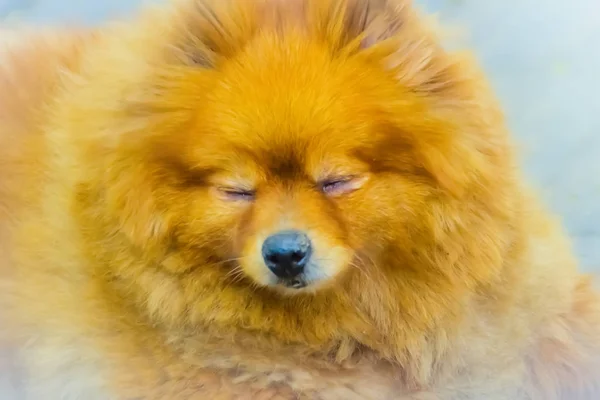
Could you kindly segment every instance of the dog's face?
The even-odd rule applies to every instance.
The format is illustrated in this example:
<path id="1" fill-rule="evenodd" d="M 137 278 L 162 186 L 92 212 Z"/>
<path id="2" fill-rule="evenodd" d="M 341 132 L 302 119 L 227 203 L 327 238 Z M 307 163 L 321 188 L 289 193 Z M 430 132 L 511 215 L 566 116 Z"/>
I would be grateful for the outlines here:
<path id="1" fill-rule="evenodd" d="M 309 29 L 258 29 L 236 48 L 207 66 L 165 64 L 155 71 L 145 91 L 151 94 L 129 108 L 146 114 L 143 124 L 149 131 L 129 136 L 119 150 L 125 175 L 116 175 L 107 193 L 107 204 L 120 214 L 121 228 L 140 247 L 150 249 L 158 242 L 168 254 L 162 266 L 175 273 L 213 267 L 219 277 L 292 294 L 323 291 L 350 276 L 369 276 L 373 271 L 406 275 L 406 282 L 415 277 L 452 281 L 452 274 L 487 276 L 488 272 L 463 270 L 431 271 L 430 266 L 445 268 L 467 252 L 461 247 L 474 233 L 462 228 L 471 220 L 483 224 L 489 210 L 477 211 L 472 200 L 492 191 L 493 173 L 503 148 L 490 141 L 489 117 L 477 119 L 476 89 L 447 55 L 432 42 L 415 43 L 410 23 L 392 26 L 409 30 L 402 42 L 402 31 L 389 33 L 391 26 L 383 30 L 394 41 L 372 44 L 351 26 L 335 32 L 335 17 L 317 34 Z M 333 0 L 328 3 L 371 10 L 360 2 Z M 142 199 L 139 203 L 124 201 L 135 193 Z M 402 8 L 393 18 L 408 18 Z"/>
<path id="2" fill-rule="evenodd" d="M 294 293 L 317 290 L 344 277 L 346 272 L 361 273 L 394 243 L 402 239 L 403 252 L 417 251 L 424 226 L 428 229 L 428 197 L 434 193 L 437 182 L 423 167 L 421 141 L 437 137 L 442 147 L 453 125 L 437 121 L 419 97 L 397 83 L 393 74 L 369 64 L 360 58 L 334 59 L 326 47 L 302 37 L 292 35 L 278 39 L 263 39 L 207 77 L 205 72 L 189 71 L 181 75 L 171 101 L 187 111 L 186 125 L 168 135 L 168 142 L 156 150 L 173 149 L 162 169 L 174 164 L 188 182 L 171 188 L 168 207 L 172 217 L 177 248 L 187 253 L 186 260 L 207 254 L 229 266 L 222 270 L 235 278 L 249 278 L 252 283 Z"/>
<path id="3" fill-rule="evenodd" d="M 361 258 L 382 245 L 383 232 L 403 207 L 397 183 L 392 173 L 377 170 L 377 161 L 383 156 L 379 148 L 381 132 L 386 129 L 385 112 L 378 103 L 387 101 L 383 74 L 370 75 L 359 62 L 332 60 L 323 46 L 297 38 L 288 37 L 266 49 L 251 48 L 234 63 L 227 64 L 216 74 L 214 83 L 196 109 L 195 121 L 186 132 L 186 156 L 182 163 L 190 170 L 203 176 L 203 182 L 193 203 L 185 233 L 186 237 L 202 236 L 208 219 L 226 244 L 220 257 L 240 266 L 244 274 L 257 284 L 283 289 L 290 293 L 322 287 L 351 268 L 361 268 Z M 296 50 L 292 56 L 286 54 L 286 45 Z"/>

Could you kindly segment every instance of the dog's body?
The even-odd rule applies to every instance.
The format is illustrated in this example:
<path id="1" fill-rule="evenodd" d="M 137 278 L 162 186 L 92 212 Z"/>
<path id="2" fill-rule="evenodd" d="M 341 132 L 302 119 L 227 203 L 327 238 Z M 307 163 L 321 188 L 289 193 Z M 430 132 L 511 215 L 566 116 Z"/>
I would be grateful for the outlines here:
<path id="1" fill-rule="evenodd" d="M 467 62 L 441 51 L 404 1 L 323 1 L 311 20 L 302 21 L 303 1 L 256 1 L 261 10 L 190 0 L 165 13 L 151 13 L 133 24 L 104 28 L 97 32 L 29 33 L 3 38 L 0 81 L 0 244 L 2 248 L 3 307 L 10 332 L 3 340 L 16 354 L 12 368 L 21 372 L 23 389 L 32 399 L 411 399 L 472 400 L 592 399 L 600 381 L 600 301 L 588 278 L 580 274 L 560 226 L 526 190 L 514 166 L 503 123 L 483 81 Z M 194 140 L 180 131 L 198 132 L 186 113 L 199 113 L 203 128 L 229 129 L 233 138 L 256 105 L 255 92 L 265 88 L 264 103 L 274 102 L 251 126 L 269 130 L 270 119 L 285 118 L 278 130 L 302 126 L 305 131 L 374 113 L 353 96 L 318 75 L 356 73 L 371 95 L 397 96 L 381 84 L 391 77 L 385 70 L 370 82 L 368 70 L 387 50 L 374 44 L 388 40 L 394 48 L 388 60 L 406 95 L 380 114 L 400 118 L 409 154 L 393 162 L 409 164 L 399 172 L 377 163 L 353 189 L 350 200 L 334 200 L 338 220 L 348 212 L 360 232 L 327 222 L 320 215 L 330 202 L 311 208 L 303 218 L 314 218 L 325 240 L 349 243 L 367 260 L 350 273 L 329 264 L 334 283 L 310 293 L 292 294 L 269 288 L 257 264 L 245 264 L 251 256 L 242 257 L 243 281 L 221 267 L 227 262 L 218 216 L 201 214 L 190 195 L 187 176 L 185 192 L 157 188 L 149 182 L 174 180 L 168 171 L 183 168 L 170 152 L 183 152 Z M 400 203 L 419 218 L 405 217 L 406 232 L 395 223 L 397 212 L 374 213 L 354 190 L 375 192 L 370 202 Z M 256 210 L 245 216 L 235 243 L 259 235 L 245 231 L 272 225 L 272 217 Z M 229 98 L 208 82 L 192 68 L 221 71 L 208 81 L 233 82 L 237 97 Z M 285 203 L 297 212 L 318 201 L 307 189 Z M 330 39 L 329 50 L 344 53 L 323 61 L 322 48 L 309 41 L 310 34 Z M 362 33 L 364 63 L 343 52 Z M 138 148 L 138 142 L 149 143 L 147 131 L 169 132 L 169 140 Z M 340 110 L 317 95 L 321 90 L 349 103 Z M 303 106 L 312 102 L 322 107 L 309 119 L 302 119 Z M 145 159 L 149 154 L 169 159 L 167 169 Z M 430 136 L 455 127 L 458 140 Z M 297 99 L 285 113 L 277 109 L 285 96 Z M 203 222 L 197 227 L 180 222 L 187 214 Z M 196 99 L 195 85 L 213 97 Z M 380 148 L 372 163 L 389 161 Z M 377 179 L 398 179 L 403 180 L 377 187 Z M 354 123 L 343 130 L 346 137 L 353 135 Z M 230 121 L 228 107 L 240 113 Z M 395 130 L 396 119 L 381 128 Z M 214 104 L 226 103 L 225 112 Z"/>

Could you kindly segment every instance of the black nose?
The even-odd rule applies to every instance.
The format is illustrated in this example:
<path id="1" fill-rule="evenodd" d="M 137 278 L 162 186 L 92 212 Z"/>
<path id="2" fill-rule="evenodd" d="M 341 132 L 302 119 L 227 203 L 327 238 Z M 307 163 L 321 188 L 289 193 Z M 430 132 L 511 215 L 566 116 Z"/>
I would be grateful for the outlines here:
<path id="1" fill-rule="evenodd" d="M 262 255 L 267 266 L 278 278 L 288 279 L 296 277 L 302 273 L 310 257 L 312 249 L 310 240 L 306 234 L 298 231 L 284 231 L 273 235 L 267 238 L 264 242 L 262 248 Z"/>

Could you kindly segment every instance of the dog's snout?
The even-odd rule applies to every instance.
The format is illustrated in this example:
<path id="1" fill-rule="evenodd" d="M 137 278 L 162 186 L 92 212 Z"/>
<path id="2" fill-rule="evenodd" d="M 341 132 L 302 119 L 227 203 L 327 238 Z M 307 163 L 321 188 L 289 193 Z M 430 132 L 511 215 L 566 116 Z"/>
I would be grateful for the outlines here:
<path id="1" fill-rule="evenodd" d="M 262 253 L 264 261 L 268 268 L 278 277 L 284 279 L 289 279 L 294 278 L 302 274 L 312 252 L 312 248 L 310 240 L 305 233 L 298 231 L 284 231 L 269 236 L 264 242 L 262 248 Z"/>

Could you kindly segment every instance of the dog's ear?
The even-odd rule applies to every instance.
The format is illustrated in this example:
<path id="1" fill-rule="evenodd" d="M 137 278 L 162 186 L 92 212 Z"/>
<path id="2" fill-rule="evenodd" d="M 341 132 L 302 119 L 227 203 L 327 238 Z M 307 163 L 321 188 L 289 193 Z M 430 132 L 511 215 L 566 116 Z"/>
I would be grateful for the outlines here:
<path id="1" fill-rule="evenodd" d="M 431 24 L 416 11 L 411 0 L 304 0 L 310 3 L 309 25 L 331 47 L 332 51 L 345 55 L 356 54 L 369 60 L 383 65 L 395 73 L 401 83 L 412 90 L 430 93 L 452 90 L 454 82 L 457 78 L 454 61 L 444 50 Z"/>
<path id="2" fill-rule="evenodd" d="M 402 27 L 410 18 L 410 12 L 408 8 L 410 0 L 306 0 L 308 7 L 307 24 L 313 32 L 330 45 L 333 51 L 354 52 L 371 47 L 393 37 L 401 31 Z"/>
<path id="3" fill-rule="evenodd" d="M 261 1 L 247 0 L 242 1 L 234 0 L 196 0 L 194 1 L 180 1 L 176 6 L 179 22 L 178 36 L 173 47 L 177 50 L 179 60 L 189 65 L 207 68 L 215 67 L 221 59 L 226 59 L 231 57 L 245 45 L 255 34 L 259 27 L 260 22 L 258 17 Z"/>

